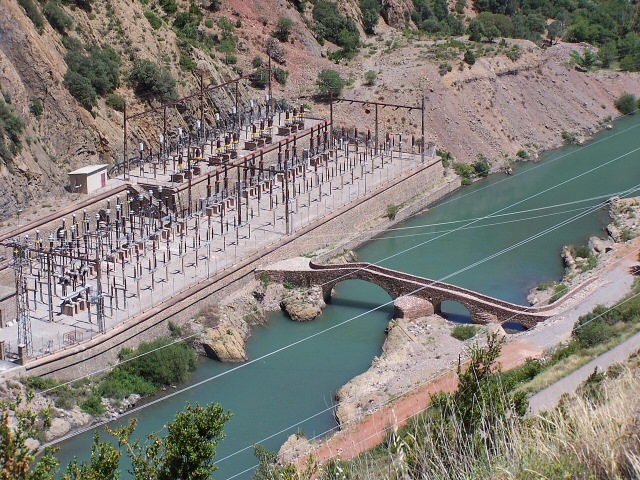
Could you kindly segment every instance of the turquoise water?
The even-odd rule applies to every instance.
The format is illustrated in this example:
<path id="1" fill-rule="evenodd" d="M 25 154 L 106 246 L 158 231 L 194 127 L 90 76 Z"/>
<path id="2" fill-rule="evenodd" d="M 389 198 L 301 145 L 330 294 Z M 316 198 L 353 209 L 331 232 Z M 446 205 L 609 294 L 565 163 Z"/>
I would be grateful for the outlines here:
<path id="1" fill-rule="evenodd" d="M 514 176 L 497 175 L 460 190 L 427 212 L 410 219 L 359 250 L 360 260 L 380 262 L 383 266 L 449 282 L 517 303 L 525 304 L 528 290 L 543 281 L 559 279 L 564 271 L 559 252 L 565 243 L 583 244 L 592 235 L 605 236 L 603 229 L 609 219 L 602 207 L 591 214 L 487 261 L 482 260 L 581 213 L 575 210 L 597 205 L 600 200 L 584 200 L 625 190 L 640 183 L 640 117 L 636 116 L 616 122 L 615 130 L 600 133 L 588 146 L 564 148 L 544 155 L 540 163 L 516 164 Z M 268 326 L 257 328 L 248 344 L 251 363 L 240 367 L 205 360 L 194 376 L 192 385 L 214 376 L 213 380 L 138 412 L 138 433 L 158 431 L 188 402 L 218 402 L 235 415 L 225 428 L 227 438 L 219 445 L 217 479 L 251 478 L 250 468 L 256 463 L 251 446 L 258 442 L 276 451 L 288 436 L 299 431 L 308 436 L 320 435 L 335 427 L 332 410 L 334 392 L 350 379 L 367 369 L 375 355 L 379 354 L 385 337 L 384 329 L 393 312 L 391 306 L 369 311 L 391 300 L 381 288 L 359 281 L 346 281 L 337 286 L 336 295 L 321 317 L 313 322 L 301 324 L 292 322 L 279 313 L 270 316 Z M 88 459 L 92 431 L 61 444 L 60 456 L 63 466 L 75 455 Z"/>

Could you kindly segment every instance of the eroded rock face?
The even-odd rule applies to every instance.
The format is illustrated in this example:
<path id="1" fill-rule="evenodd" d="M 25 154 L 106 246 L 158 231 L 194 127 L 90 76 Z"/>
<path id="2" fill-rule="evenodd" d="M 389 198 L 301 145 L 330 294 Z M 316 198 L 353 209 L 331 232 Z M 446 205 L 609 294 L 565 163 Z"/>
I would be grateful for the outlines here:
<path id="1" fill-rule="evenodd" d="M 206 355 L 224 362 L 236 362 L 247 361 L 248 357 L 245 348 L 244 336 L 232 325 L 221 325 L 214 328 L 208 328 L 201 342 Z"/>
<path id="2" fill-rule="evenodd" d="M 326 305 L 324 301 L 320 287 L 312 287 L 312 288 L 301 290 L 298 289 L 287 292 L 281 301 L 281 308 L 290 316 L 292 320 L 301 322 L 310 321 L 314 319 L 321 314 L 322 310 Z"/>
<path id="3" fill-rule="evenodd" d="M 401 29 L 405 28 L 406 22 L 404 13 L 405 9 L 403 0 L 383 0 L 381 14 L 387 24 L 391 27 Z"/>

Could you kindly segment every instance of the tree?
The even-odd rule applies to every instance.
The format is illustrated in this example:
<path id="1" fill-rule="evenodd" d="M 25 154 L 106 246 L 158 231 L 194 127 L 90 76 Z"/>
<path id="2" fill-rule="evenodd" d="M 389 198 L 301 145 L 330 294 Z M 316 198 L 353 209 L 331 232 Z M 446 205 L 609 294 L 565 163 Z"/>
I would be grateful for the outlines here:
<path id="1" fill-rule="evenodd" d="M 621 114 L 626 115 L 635 112 L 637 109 L 637 101 L 636 96 L 630 93 L 625 92 L 617 99 L 615 103 L 616 107 L 620 112 Z"/>
<path id="2" fill-rule="evenodd" d="M 373 35 L 375 32 L 375 28 L 379 20 L 382 3 L 378 0 L 360 0 L 359 4 L 362 15 L 362 20 L 364 32 L 368 35 Z"/>
<path id="3" fill-rule="evenodd" d="M 188 405 L 185 411 L 177 413 L 174 420 L 167 425 L 168 434 L 163 438 L 154 433 L 147 435 L 147 440 L 142 447 L 139 440 L 131 441 L 136 425 L 136 419 L 131 420 L 127 425 L 112 430 L 107 427 L 108 431 L 118 439 L 119 447 L 124 447 L 133 468 L 129 471 L 135 480 L 208 480 L 217 467 L 213 461 L 218 443 L 224 438 L 223 427 L 231 417 L 230 412 L 224 412 L 220 404 L 211 404 L 203 408 L 197 404 L 194 406 Z M 63 480 L 119 480 L 118 466 L 123 452 L 112 444 L 100 442 L 97 433 L 92 448 L 91 461 L 79 463 L 76 458 L 70 463 L 63 476 Z M 49 477 L 34 477 L 34 479 L 49 479 Z"/>
<path id="4" fill-rule="evenodd" d="M 293 21 L 291 19 L 284 17 L 280 17 L 280 18 L 277 24 L 276 30 L 273 35 L 276 38 L 282 42 L 288 42 L 292 29 L 293 25 Z"/>
<path id="5" fill-rule="evenodd" d="M 596 63 L 597 57 L 594 51 L 588 48 L 584 50 L 582 56 L 577 50 L 573 50 L 570 54 L 571 60 L 577 65 L 587 70 L 591 69 Z"/>
<path id="6" fill-rule="evenodd" d="M 64 80 L 64 84 L 75 99 L 87 110 L 91 111 L 92 107 L 96 104 L 97 96 L 96 92 L 91 83 L 90 80 L 75 71 L 69 69 L 65 75 Z"/>
<path id="7" fill-rule="evenodd" d="M 327 99 L 330 97 L 338 97 L 342 92 L 342 90 L 346 84 L 345 80 L 340 75 L 337 71 L 330 69 L 325 69 L 320 72 L 316 83 L 318 87 L 317 96 L 322 99 Z"/>
<path id="8" fill-rule="evenodd" d="M 142 449 L 138 440 L 131 442 L 131 436 L 135 428 L 135 420 L 130 421 L 129 425 L 118 428 L 112 432 L 127 451 L 132 462 L 134 478 L 138 480 L 156 479 L 161 480 L 208 480 L 217 467 L 213 461 L 218 443 L 224 438 L 223 426 L 231 417 L 230 412 L 224 412 L 220 404 L 212 404 L 202 407 L 197 404 L 195 406 L 187 405 L 185 412 L 178 412 L 173 422 L 167 425 L 168 434 L 165 438 L 153 433 L 148 435 L 146 448 Z"/>
<path id="9" fill-rule="evenodd" d="M 466 50 L 464 56 L 464 62 L 471 66 L 475 63 L 476 59 L 474 54 L 472 50 Z"/>
<path id="10" fill-rule="evenodd" d="M 474 41 L 481 41 L 485 34 L 484 27 L 482 23 L 478 19 L 474 19 L 469 23 L 468 32 L 469 36 L 469 40 Z"/>
<path id="11" fill-rule="evenodd" d="M 618 51 L 614 42 L 609 42 L 601 47 L 598 52 L 598 59 L 602 68 L 609 68 L 618 55 Z"/>
<path id="12" fill-rule="evenodd" d="M 485 36 L 489 42 L 493 42 L 496 38 L 500 36 L 501 32 L 495 24 L 493 24 L 488 26 L 485 30 Z"/>
<path id="13" fill-rule="evenodd" d="M 552 21 L 547 27 L 547 34 L 549 39 L 552 46 L 557 39 L 557 38 L 561 36 L 563 33 L 564 28 L 561 22 L 557 20 Z"/>
<path id="14" fill-rule="evenodd" d="M 134 63 L 129 76 L 129 80 L 139 96 L 144 96 L 149 95 L 164 101 L 172 99 L 177 96 L 176 89 L 176 81 L 167 69 L 162 69 L 153 61 L 146 59 L 137 59 Z"/>
<path id="15" fill-rule="evenodd" d="M 15 480 L 46 480 L 53 479 L 59 463 L 53 455 L 57 449 L 46 447 L 43 455 L 36 461 L 37 447 L 29 446 L 28 439 L 36 436 L 37 415 L 29 408 L 29 404 L 33 399 L 33 393 L 28 391 L 24 407 L 23 400 L 19 395 L 14 402 L 4 401 L 0 402 L 0 478 Z M 15 422 L 10 421 L 12 416 Z"/>

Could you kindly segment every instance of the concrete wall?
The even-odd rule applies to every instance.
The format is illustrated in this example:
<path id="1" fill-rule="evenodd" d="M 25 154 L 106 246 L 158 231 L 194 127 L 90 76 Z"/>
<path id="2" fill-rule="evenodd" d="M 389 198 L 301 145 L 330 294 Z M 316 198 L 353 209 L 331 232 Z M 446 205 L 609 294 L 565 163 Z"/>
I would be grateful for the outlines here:
<path id="1" fill-rule="evenodd" d="M 303 254 L 316 249 L 318 245 L 331 245 L 322 257 L 329 257 L 341 253 L 343 249 L 356 247 L 374 236 L 376 232 L 349 238 L 349 234 L 374 227 L 390 226 L 394 223 L 383 217 L 387 205 L 407 203 L 395 220 L 399 221 L 449 193 L 460 185 L 459 177 L 445 174 L 440 161 L 436 159 L 429 164 L 404 174 L 401 178 L 391 182 L 383 189 L 377 189 L 361 199 L 328 215 L 322 219 L 297 231 L 292 235 L 264 248 L 243 261 L 212 278 L 204 280 L 172 298 L 110 330 L 104 335 L 54 354 L 31 361 L 25 365 L 28 375 L 50 375 L 60 378 L 71 378 L 95 372 L 116 361 L 119 350 L 125 346 L 132 348 L 142 342 L 166 333 L 169 320 L 179 325 L 197 315 L 204 305 L 218 302 L 253 280 L 256 267 Z"/>

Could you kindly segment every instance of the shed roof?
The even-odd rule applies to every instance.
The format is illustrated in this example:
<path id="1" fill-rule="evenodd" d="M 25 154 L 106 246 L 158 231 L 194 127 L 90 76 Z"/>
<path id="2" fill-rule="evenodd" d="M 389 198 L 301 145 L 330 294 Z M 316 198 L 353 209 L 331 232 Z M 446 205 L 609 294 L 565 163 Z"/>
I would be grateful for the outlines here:
<path id="1" fill-rule="evenodd" d="M 91 174 L 96 173 L 107 168 L 105 167 L 108 167 L 108 164 L 99 164 L 97 165 L 92 165 L 86 166 L 68 173 L 70 174 L 68 175 L 83 174 L 87 175 Z"/>

